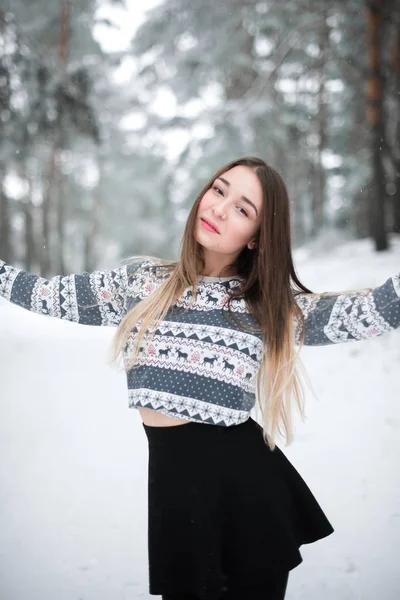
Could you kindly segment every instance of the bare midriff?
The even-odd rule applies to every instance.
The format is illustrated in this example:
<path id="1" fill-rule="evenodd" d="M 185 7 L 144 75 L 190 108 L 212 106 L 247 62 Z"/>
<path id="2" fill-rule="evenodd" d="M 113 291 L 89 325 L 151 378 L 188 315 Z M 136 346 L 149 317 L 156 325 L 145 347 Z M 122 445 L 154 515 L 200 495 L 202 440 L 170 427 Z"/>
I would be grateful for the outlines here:
<path id="1" fill-rule="evenodd" d="M 138 407 L 142 420 L 144 424 L 153 427 L 164 427 L 184 425 L 190 423 L 187 421 L 167 416 L 154 410 L 142 407 Z"/>

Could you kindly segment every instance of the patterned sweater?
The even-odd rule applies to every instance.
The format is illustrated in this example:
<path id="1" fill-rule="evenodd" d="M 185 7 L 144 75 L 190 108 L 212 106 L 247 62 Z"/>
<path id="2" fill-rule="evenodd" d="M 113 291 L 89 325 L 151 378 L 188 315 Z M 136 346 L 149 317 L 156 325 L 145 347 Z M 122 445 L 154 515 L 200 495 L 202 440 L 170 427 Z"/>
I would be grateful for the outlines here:
<path id="1" fill-rule="evenodd" d="M 186 289 L 159 326 L 152 340 L 143 343 L 136 368 L 126 371 L 130 407 L 147 407 L 169 416 L 185 420 L 227 426 L 235 425 L 247 420 L 255 404 L 256 378 L 264 350 L 261 334 L 242 330 L 229 316 L 226 304 L 229 290 L 241 284 L 239 278 L 222 278 L 204 277 L 199 279 L 197 300 L 192 304 L 191 289 Z M 38 313 L 89 325 L 118 326 L 122 319 L 133 306 L 152 292 L 166 276 L 157 271 L 139 268 L 155 264 L 151 259 L 125 265 L 114 270 L 55 277 L 48 280 L 12 267 L 0 260 L 0 295 L 19 306 Z M 400 273 L 372 291 L 329 295 L 297 294 L 296 300 L 305 318 L 305 345 L 322 345 L 371 338 L 400 327 Z M 232 301 L 231 310 L 244 326 L 257 327 L 255 319 L 249 312 L 243 297 Z M 295 318 L 295 342 L 300 340 L 301 323 Z M 137 330 L 133 329 L 125 349 L 126 358 Z"/>

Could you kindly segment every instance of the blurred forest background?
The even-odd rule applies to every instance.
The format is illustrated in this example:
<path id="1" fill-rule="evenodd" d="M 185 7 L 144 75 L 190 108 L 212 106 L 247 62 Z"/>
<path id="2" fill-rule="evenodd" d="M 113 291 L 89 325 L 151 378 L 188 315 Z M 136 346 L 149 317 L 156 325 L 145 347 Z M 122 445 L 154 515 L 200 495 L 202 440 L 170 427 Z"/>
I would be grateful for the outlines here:
<path id="1" fill-rule="evenodd" d="M 290 191 L 294 245 L 298 246 L 336 230 L 348 238 L 372 237 L 377 251 L 387 249 L 392 232 L 400 233 L 400 0 L 162 0 L 154 2 L 124 50 L 106 50 L 100 40 L 119 33 L 112 11 L 121 11 L 129 22 L 129 0 L 11 0 L 0 11 L 0 257 L 46 276 L 113 266 L 123 257 L 134 254 L 148 254 L 176 259 L 185 220 L 198 191 L 216 168 L 242 155 L 259 155 L 279 169 Z"/>

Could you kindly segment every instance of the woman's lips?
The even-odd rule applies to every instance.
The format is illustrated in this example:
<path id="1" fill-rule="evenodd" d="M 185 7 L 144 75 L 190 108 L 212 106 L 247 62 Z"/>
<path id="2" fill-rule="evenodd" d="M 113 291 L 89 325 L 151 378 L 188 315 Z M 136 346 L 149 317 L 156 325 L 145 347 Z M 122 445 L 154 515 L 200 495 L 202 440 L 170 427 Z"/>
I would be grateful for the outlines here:
<path id="1" fill-rule="evenodd" d="M 203 228 L 213 233 L 219 234 L 219 231 L 210 224 L 207 220 L 203 219 L 201 219 L 201 223 Z"/>

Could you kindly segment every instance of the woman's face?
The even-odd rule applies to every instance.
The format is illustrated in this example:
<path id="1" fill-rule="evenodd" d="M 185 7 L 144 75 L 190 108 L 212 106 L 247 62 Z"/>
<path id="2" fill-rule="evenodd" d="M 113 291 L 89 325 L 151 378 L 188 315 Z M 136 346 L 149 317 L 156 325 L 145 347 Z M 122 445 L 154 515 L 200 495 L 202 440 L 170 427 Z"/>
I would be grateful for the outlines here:
<path id="1" fill-rule="evenodd" d="M 263 206 L 262 189 L 257 176 L 251 168 L 239 165 L 227 171 L 214 181 L 211 187 L 204 195 L 199 204 L 194 234 L 197 242 L 203 246 L 206 263 L 217 266 L 232 264 L 246 245 L 251 249 L 255 247 L 255 236 L 260 225 Z"/>

